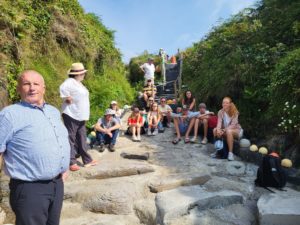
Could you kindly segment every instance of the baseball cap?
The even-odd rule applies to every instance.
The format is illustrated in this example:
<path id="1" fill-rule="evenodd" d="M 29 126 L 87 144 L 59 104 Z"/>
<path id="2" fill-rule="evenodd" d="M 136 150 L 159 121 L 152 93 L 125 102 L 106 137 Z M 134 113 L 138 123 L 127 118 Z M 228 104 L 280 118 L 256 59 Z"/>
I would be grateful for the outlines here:
<path id="1" fill-rule="evenodd" d="M 109 108 L 107 110 L 106 108 L 105 115 L 114 115 L 115 114 L 115 110 L 113 110 Z"/>

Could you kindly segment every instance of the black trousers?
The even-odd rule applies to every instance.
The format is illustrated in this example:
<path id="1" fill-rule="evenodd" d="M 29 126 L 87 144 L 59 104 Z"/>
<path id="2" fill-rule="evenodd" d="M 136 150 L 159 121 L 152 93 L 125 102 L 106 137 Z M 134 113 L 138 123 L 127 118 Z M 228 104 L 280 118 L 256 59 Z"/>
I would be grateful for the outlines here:
<path id="1" fill-rule="evenodd" d="M 71 148 L 71 152 L 70 165 L 76 164 L 77 162 L 76 158 L 76 154 L 79 154 L 82 158 L 83 163 L 86 164 L 91 162 L 92 160 L 91 156 L 87 153 L 88 147 L 86 141 L 86 132 L 85 121 L 79 121 L 72 118 L 66 114 L 62 114 L 63 120 L 66 127 L 68 131 L 69 136 L 69 140 Z"/>
<path id="2" fill-rule="evenodd" d="M 33 182 L 11 179 L 9 184 L 10 190 L 10 204 L 12 209 L 16 216 L 16 225 L 59 225 L 60 215 L 62 207 L 63 198 L 64 192 L 64 187 L 63 182 L 60 175 L 59 177 L 52 179 L 54 180 L 40 181 L 35 181 Z"/>

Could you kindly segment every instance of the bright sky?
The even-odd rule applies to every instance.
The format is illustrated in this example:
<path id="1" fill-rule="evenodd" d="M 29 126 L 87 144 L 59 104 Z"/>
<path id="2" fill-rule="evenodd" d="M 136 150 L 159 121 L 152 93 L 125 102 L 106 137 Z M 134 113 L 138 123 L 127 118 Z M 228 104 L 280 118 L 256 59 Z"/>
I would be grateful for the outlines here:
<path id="1" fill-rule="evenodd" d="M 201 40 L 210 31 L 212 27 L 229 18 L 243 9 L 247 7 L 253 7 L 258 0 L 78 0 L 86 12 L 92 12 L 99 16 L 106 27 L 115 31 L 115 41 L 116 45 L 121 51 L 125 63 L 129 62 L 130 58 L 140 55 L 146 50 L 150 53 L 158 54 L 159 49 L 163 48 L 170 56 L 177 53 L 178 48 L 182 50 Z"/>

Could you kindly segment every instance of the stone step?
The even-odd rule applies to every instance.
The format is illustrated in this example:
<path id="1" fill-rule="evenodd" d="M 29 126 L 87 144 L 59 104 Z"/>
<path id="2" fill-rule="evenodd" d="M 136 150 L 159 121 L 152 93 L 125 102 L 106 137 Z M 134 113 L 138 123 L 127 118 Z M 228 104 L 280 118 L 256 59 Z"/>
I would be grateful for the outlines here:
<path id="1" fill-rule="evenodd" d="M 150 191 L 154 193 L 160 192 L 176 188 L 182 186 L 201 185 L 205 183 L 210 179 L 211 179 L 210 175 L 208 173 L 202 174 L 196 173 L 198 174 L 183 173 L 185 174 L 179 174 L 171 175 L 167 176 L 162 179 L 161 178 L 153 180 L 151 182 L 149 185 Z"/>
<path id="2" fill-rule="evenodd" d="M 270 225 L 268 224 L 277 225 L 295 225 L 300 223 L 300 196 L 299 192 L 291 191 L 293 190 L 288 190 L 285 192 L 275 190 L 277 193 L 270 193 L 262 195 L 259 200 L 257 204 L 259 212 L 259 219 L 260 225 Z"/>
<path id="3" fill-rule="evenodd" d="M 97 166 L 95 166 L 87 168 L 83 168 L 78 171 L 70 173 L 70 180 L 79 179 L 77 178 L 94 179 L 104 179 L 116 177 L 130 176 L 135 175 L 147 173 L 154 172 L 154 168 L 149 164 L 145 162 L 141 161 L 135 161 L 123 159 L 124 160 L 114 161 L 110 161 L 108 160 L 102 161 L 101 160 Z"/>
<path id="4" fill-rule="evenodd" d="M 187 187 L 182 187 L 175 189 L 158 193 L 155 198 L 158 215 L 158 221 L 162 224 L 169 224 L 167 222 L 188 214 L 191 209 L 196 208 L 201 211 L 209 209 L 220 208 L 230 205 L 235 204 L 239 204 L 243 203 L 243 197 L 240 193 L 228 190 L 225 190 L 217 192 L 210 192 L 199 186 L 191 186 Z"/>

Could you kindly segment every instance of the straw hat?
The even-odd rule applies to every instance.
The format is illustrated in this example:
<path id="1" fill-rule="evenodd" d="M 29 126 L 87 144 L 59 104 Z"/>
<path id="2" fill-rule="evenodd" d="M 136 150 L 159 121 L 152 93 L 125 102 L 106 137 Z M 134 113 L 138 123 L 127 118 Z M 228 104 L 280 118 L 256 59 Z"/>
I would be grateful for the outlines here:
<path id="1" fill-rule="evenodd" d="M 71 66 L 71 67 L 68 72 L 68 75 L 78 75 L 86 73 L 89 70 L 85 70 L 85 69 L 82 63 L 73 63 Z"/>

